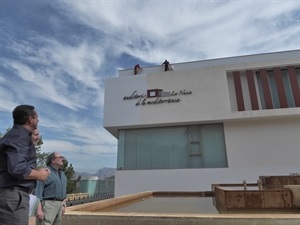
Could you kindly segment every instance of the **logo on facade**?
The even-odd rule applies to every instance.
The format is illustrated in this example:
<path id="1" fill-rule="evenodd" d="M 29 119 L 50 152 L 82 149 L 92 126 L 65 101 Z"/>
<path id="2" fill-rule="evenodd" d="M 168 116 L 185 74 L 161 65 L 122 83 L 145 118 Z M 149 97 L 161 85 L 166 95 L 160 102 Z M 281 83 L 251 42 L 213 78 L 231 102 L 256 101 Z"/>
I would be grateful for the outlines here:
<path id="1" fill-rule="evenodd" d="M 184 90 L 168 92 L 169 91 L 164 91 L 161 89 L 148 89 L 146 93 L 139 94 L 136 90 L 129 96 L 125 96 L 124 95 L 123 100 L 138 100 L 135 105 L 138 106 L 149 105 L 153 105 L 167 103 L 177 103 L 181 101 L 181 97 L 179 96 L 186 95 L 191 95 L 193 91 L 188 91 Z"/>

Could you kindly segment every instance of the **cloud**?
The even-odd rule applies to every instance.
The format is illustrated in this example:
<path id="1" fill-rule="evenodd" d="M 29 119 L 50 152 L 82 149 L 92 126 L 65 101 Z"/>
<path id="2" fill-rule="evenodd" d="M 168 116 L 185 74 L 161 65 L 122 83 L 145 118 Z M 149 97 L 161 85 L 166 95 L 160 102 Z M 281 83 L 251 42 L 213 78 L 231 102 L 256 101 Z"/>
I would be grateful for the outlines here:
<path id="1" fill-rule="evenodd" d="M 117 148 L 116 144 L 114 145 L 105 145 L 101 144 L 97 145 L 77 145 L 72 142 L 66 141 L 50 140 L 46 140 L 42 146 L 42 152 L 50 152 L 57 151 L 61 153 L 61 154 L 65 156 L 69 163 L 72 163 L 73 167 L 76 168 L 76 171 L 84 171 L 92 173 L 96 172 L 99 169 L 103 167 L 116 167 L 116 154 Z"/>
<path id="2" fill-rule="evenodd" d="M 3 111 L 7 113 L 11 113 L 11 111 L 16 105 L 16 104 L 13 97 L 10 93 L 10 89 L 6 86 L 2 85 L 2 84 L 6 83 L 4 77 L 0 77 L 0 89 L 1 87 L 0 96 L 0 101 L 1 111 Z"/>
<path id="3" fill-rule="evenodd" d="M 295 19 L 295 13 L 299 12 L 299 1 L 287 1 L 283 2 L 275 1 L 213 1 L 205 2 L 187 1 L 183 2 L 177 1 L 149 1 L 141 3 L 140 1 L 116 1 L 108 3 L 107 1 L 80 1 L 72 2 L 66 1 L 67 8 L 65 8 L 70 18 L 79 15 L 78 22 L 105 32 L 110 38 L 112 43 L 109 47 L 114 51 L 124 52 L 148 62 L 159 63 L 166 58 L 174 62 L 181 62 L 206 58 L 233 56 L 245 53 L 244 45 L 252 46 L 252 49 L 248 48 L 246 54 L 255 52 L 276 51 L 285 48 L 272 39 L 273 36 L 282 37 L 290 28 L 299 33 L 299 26 Z M 297 40 L 293 39 L 289 48 L 296 48 L 300 46 Z M 279 29 L 276 25 L 279 21 L 288 25 Z M 268 44 L 265 48 L 263 44 Z"/>

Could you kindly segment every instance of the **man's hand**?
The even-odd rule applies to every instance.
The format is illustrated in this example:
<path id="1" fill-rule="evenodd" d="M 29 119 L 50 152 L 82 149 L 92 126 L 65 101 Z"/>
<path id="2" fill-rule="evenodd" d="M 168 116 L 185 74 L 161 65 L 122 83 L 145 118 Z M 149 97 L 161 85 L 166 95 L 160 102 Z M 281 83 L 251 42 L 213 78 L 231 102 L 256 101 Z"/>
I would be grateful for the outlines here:
<path id="1" fill-rule="evenodd" d="M 67 204 L 63 204 L 62 209 L 62 216 L 65 214 L 67 206 L 65 205 Z"/>
<path id="2" fill-rule="evenodd" d="M 43 181 L 47 179 L 50 174 L 50 170 L 47 168 L 43 168 L 38 170 L 32 169 L 30 174 L 26 177 L 25 178 L 26 180 L 30 180 L 35 179 Z"/>
<path id="3" fill-rule="evenodd" d="M 44 218 L 44 214 L 42 208 L 41 201 L 38 205 L 37 210 L 37 215 L 36 216 L 39 221 L 42 221 Z"/>
<path id="4" fill-rule="evenodd" d="M 43 181 L 47 179 L 50 174 L 50 170 L 47 168 L 43 168 L 39 170 L 38 169 L 37 179 Z"/>

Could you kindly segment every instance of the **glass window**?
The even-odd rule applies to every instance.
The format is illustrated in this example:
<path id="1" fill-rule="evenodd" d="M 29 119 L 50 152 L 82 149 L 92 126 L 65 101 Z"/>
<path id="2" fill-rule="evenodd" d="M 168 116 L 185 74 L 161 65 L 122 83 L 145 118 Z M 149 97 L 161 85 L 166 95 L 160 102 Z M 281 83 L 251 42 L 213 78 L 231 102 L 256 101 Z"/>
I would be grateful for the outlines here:
<path id="1" fill-rule="evenodd" d="M 267 85 L 269 86 L 270 90 L 271 98 L 273 106 L 274 109 L 279 108 L 281 108 L 280 99 L 281 96 L 278 95 L 283 94 L 278 92 L 278 88 L 276 82 L 274 71 L 273 69 L 268 68 L 267 71 Z M 287 68 L 283 66 L 276 66 L 281 68 L 282 81 L 281 80 L 278 82 L 282 82 L 284 88 L 284 93 L 286 97 L 287 101 L 287 105 L 289 109 L 295 107 L 294 96 L 292 90 L 291 83 Z M 257 82 L 256 87 L 258 90 L 257 96 L 261 105 L 261 109 L 266 109 L 266 105 L 264 93 L 264 88 L 262 83 L 261 72 L 258 68 L 255 72 L 255 77 Z M 300 85 L 300 69 L 298 65 L 294 67 L 296 72 L 296 76 L 299 87 Z M 240 74 L 244 74 L 241 71 Z"/>
<path id="2" fill-rule="evenodd" d="M 289 108 L 294 107 L 295 107 L 294 100 L 292 92 L 292 89 L 290 84 L 290 80 L 286 69 L 285 69 L 283 70 L 282 71 L 282 75 L 283 83 L 285 91 L 285 93 L 287 98 L 288 106 Z"/>
<path id="3" fill-rule="evenodd" d="M 274 108 L 281 108 L 279 100 L 278 92 L 276 83 L 275 78 L 273 71 L 267 71 L 268 75 L 269 82 L 271 94 L 272 99 Z"/>
<path id="4" fill-rule="evenodd" d="M 290 108 L 295 107 L 294 99 L 287 70 L 288 69 L 285 68 L 281 69 L 282 79 L 283 84 L 286 98 L 287 98 L 288 107 Z M 270 70 L 268 72 L 267 70 L 268 76 L 268 81 L 270 88 L 272 100 L 274 108 L 281 108 L 281 107 L 279 99 L 278 92 L 274 75 L 274 71 Z M 266 106 L 265 101 L 260 73 L 261 72 L 257 71 L 256 74 L 257 81 L 259 93 L 259 97 L 261 101 L 262 109 L 266 109 Z M 299 85 L 300 83 L 300 68 L 295 68 L 298 82 Z"/>
<path id="5" fill-rule="evenodd" d="M 260 75 L 260 71 L 259 73 L 257 70 L 256 75 L 258 85 L 259 95 L 261 101 L 262 109 L 266 109 L 265 99 L 264 96 L 262 84 L 262 83 Z"/>
<path id="6" fill-rule="evenodd" d="M 222 124 L 215 124 L 211 125 L 184 126 L 178 127 L 153 128 L 145 129 L 123 130 L 119 134 L 118 157 L 118 169 L 132 170 L 155 169 L 169 169 L 192 168 L 213 168 L 228 167 L 225 145 L 224 133 Z"/>

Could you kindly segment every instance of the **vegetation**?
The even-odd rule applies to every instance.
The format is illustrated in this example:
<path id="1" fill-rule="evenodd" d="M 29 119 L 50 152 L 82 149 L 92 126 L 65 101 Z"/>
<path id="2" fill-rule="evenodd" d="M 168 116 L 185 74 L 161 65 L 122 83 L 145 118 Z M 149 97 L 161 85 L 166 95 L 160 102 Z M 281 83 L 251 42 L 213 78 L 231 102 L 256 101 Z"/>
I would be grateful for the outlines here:
<path id="1" fill-rule="evenodd" d="M 41 136 L 37 143 L 37 145 L 35 146 L 37 158 L 37 168 L 41 168 L 46 167 L 46 162 L 47 158 L 50 154 L 50 152 L 42 152 L 41 147 L 42 143 L 43 145 L 42 137 L 43 136 Z"/>
<path id="2" fill-rule="evenodd" d="M 4 133 L 0 132 L 0 140 L 11 128 L 12 127 L 8 127 Z"/>
<path id="3" fill-rule="evenodd" d="M 77 187 L 77 182 L 78 184 L 82 176 L 80 176 L 76 178 L 75 173 L 75 171 L 72 165 L 73 164 L 68 165 L 68 161 L 66 160 L 64 160 L 63 164 L 63 170 L 68 179 L 67 184 L 67 194 L 76 193 L 78 193 L 79 189 L 79 187 Z"/>
<path id="4" fill-rule="evenodd" d="M 75 171 L 72 165 L 73 164 L 67 165 L 70 163 L 66 160 L 64 160 L 63 169 L 66 175 L 68 180 L 67 185 L 67 194 L 73 193 L 77 193 L 79 189 L 76 184 L 80 181 L 81 177 L 80 176 L 76 178 L 75 173 Z M 37 168 L 41 168 L 46 167 L 46 162 L 47 158 L 50 154 L 50 152 L 42 152 L 42 147 L 41 147 L 43 144 L 42 136 L 41 136 L 37 143 L 36 148 L 35 146 L 37 158 Z M 0 139 L 12 128 L 8 127 L 4 133 L 2 133 L 0 131 Z"/>

